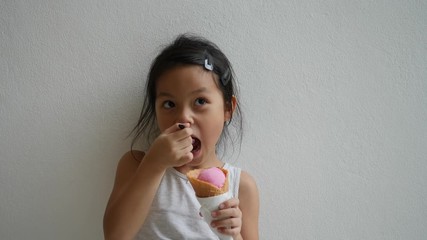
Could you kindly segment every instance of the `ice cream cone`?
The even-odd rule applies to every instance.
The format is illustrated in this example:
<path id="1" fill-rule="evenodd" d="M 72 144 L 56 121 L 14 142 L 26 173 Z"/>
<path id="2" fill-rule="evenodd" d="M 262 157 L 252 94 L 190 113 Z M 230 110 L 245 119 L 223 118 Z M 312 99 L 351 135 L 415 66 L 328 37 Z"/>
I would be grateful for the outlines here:
<path id="1" fill-rule="evenodd" d="M 228 180 L 228 173 L 227 169 L 219 168 L 224 174 L 225 176 L 225 180 L 224 185 L 220 188 L 219 188 L 208 182 L 203 181 L 198 179 L 198 177 L 200 173 L 203 169 L 198 169 L 192 170 L 187 173 L 187 177 L 189 180 L 198 198 L 202 198 L 216 196 L 223 194 L 227 192 L 228 192 L 229 185 Z"/>
<path id="2" fill-rule="evenodd" d="M 210 225 L 213 219 L 211 213 L 213 211 L 218 209 L 219 205 L 225 201 L 233 197 L 229 191 L 228 171 L 222 168 L 218 168 L 223 172 L 225 176 L 225 180 L 223 186 L 219 188 L 212 184 L 208 182 L 204 181 L 198 179 L 199 175 L 203 169 L 198 169 L 187 172 L 187 176 L 195 192 L 195 194 L 201 206 L 200 208 L 200 212 L 208 225 Z M 220 240 L 232 240 L 232 236 L 222 234 L 215 228 L 210 226 L 213 232 L 218 236 Z"/>

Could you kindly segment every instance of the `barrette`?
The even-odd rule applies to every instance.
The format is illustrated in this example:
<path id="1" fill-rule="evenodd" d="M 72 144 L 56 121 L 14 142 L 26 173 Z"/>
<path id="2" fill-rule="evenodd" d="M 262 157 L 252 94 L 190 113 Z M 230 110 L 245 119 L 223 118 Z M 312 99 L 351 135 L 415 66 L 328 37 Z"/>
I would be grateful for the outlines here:
<path id="1" fill-rule="evenodd" d="M 213 64 L 210 64 L 207 57 L 206 56 L 204 63 L 205 70 L 206 69 L 212 71 L 213 69 Z"/>
<path id="2" fill-rule="evenodd" d="M 228 84 L 230 80 L 229 75 L 229 71 L 228 68 L 222 76 L 221 76 L 220 80 L 224 87 L 225 86 Z"/>

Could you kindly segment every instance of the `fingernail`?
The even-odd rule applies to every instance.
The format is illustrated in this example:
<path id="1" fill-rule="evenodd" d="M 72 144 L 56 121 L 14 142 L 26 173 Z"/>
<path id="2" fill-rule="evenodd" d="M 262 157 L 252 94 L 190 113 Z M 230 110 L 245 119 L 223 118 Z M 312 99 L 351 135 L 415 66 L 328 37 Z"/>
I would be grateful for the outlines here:
<path id="1" fill-rule="evenodd" d="M 178 124 L 178 126 L 180 129 L 184 129 L 185 127 L 186 126 L 182 124 Z"/>
<path id="2" fill-rule="evenodd" d="M 211 215 L 213 217 L 215 217 L 219 214 L 216 212 L 212 212 Z"/>
<path id="3" fill-rule="evenodd" d="M 220 204 L 219 207 L 219 209 L 222 209 L 226 206 L 224 204 Z"/>

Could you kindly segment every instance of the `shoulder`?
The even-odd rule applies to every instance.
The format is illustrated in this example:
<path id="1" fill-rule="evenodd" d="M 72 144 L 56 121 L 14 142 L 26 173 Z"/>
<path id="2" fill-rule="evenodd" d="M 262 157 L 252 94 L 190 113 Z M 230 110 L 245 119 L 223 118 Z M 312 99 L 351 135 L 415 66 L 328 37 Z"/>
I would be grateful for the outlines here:
<path id="1" fill-rule="evenodd" d="M 121 160 L 129 160 L 131 159 L 138 162 L 138 163 L 142 160 L 145 155 L 145 152 L 137 150 L 132 150 L 127 152 L 122 156 Z"/>
<path id="2" fill-rule="evenodd" d="M 115 201 L 124 187 L 132 178 L 138 167 L 145 155 L 145 153 L 140 151 L 132 150 L 134 151 L 129 151 L 124 154 L 119 161 L 117 166 L 115 179 L 113 189 L 109 200 L 107 205 L 107 209 L 110 207 L 111 203 Z"/>
<path id="3" fill-rule="evenodd" d="M 142 160 L 144 158 L 145 154 L 143 151 L 133 150 L 124 153 L 119 162 L 119 166 L 122 164 L 127 164 L 125 163 L 131 164 L 135 164 L 139 165 L 139 164 Z"/>
<path id="4" fill-rule="evenodd" d="M 243 197 L 248 196 L 249 196 L 253 197 L 258 196 L 258 190 L 255 179 L 248 173 L 245 171 L 241 171 L 239 187 L 239 196 Z"/>
<path id="5" fill-rule="evenodd" d="M 116 180 L 120 181 L 121 180 L 126 179 L 129 174 L 135 172 L 143 158 L 144 158 L 145 154 L 144 152 L 136 150 L 132 150 L 125 153 L 121 158 L 118 164 L 117 169 L 116 176 Z"/>
<path id="6" fill-rule="evenodd" d="M 241 234 L 243 239 L 259 239 L 258 227 L 259 215 L 259 196 L 258 189 L 256 183 L 254 179 L 251 175 L 244 171 L 242 171 L 241 174 L 239 188 L 239 207 L 242 212 L 242 223 Z"/>

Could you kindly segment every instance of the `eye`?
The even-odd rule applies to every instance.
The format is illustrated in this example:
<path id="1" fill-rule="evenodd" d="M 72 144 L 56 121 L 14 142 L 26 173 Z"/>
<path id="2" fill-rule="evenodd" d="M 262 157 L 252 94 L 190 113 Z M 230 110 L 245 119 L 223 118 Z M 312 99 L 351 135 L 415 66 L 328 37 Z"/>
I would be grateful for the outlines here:
<path id="1" fill-rule="evenodd" d="M 200 105 L 204 105 L 208 102 L 204 99 L 202 98 L 198 98 L 195 100 L 195 104 L 198 105 L 202 106 Z"/>
<path id="2" fill-rule="evenodd" d="M 164 101 L 162 105 L 164 107 L 162 108 L 169 109 L 175 107 L 175 104 L 171 101 Z"/>

